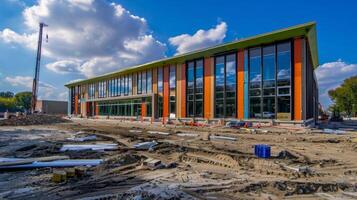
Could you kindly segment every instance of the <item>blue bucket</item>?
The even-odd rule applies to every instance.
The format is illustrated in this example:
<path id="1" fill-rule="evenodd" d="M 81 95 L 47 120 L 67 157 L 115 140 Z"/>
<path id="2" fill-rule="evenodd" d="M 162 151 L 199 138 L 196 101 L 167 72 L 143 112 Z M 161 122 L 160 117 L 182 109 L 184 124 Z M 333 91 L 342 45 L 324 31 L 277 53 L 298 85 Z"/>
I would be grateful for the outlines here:
<path id="1" fill-rule="evenodd" d="M 254 146 L 254 153 L 257 157 L 262 158 L 270 158 L 271 154 L 271 147 L 269 145 L 263 144 L 259 144 Z"/>

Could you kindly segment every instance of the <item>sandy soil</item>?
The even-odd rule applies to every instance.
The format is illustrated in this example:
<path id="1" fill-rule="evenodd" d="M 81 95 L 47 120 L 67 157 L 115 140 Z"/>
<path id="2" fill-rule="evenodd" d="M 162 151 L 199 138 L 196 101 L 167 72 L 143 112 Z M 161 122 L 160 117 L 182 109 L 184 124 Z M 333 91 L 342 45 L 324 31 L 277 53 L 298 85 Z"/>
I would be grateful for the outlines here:
<path id="1" fill-rule="evenodd" d="M 86 177 L 72 179 L 59 184 L 51 182 L 53 168 L 46 168 L 30 170 L 0 172 L 0 198 L 17 199 L 119 199 L 285 199 L 353 199 L 357 190 L 357 132 L 349 132 L 341 135 L 326 134 L 314 129 L 290 129 L 266 127 L 254 131 L 233 129 L 221 127 L 190 127 L 170 125 L 163 127 L 158 124 L 150 124 L 146 122 L 122 122 L 115 120 L 101 120 L 73 119 L 72 123 L 35 126 L 11 127 L 0 127 L 0 157 L 35 157 L 55 155 L 67 155 L 72 158 L 101 158 L 106 160 L 100 166 L 88 168 Z M 59 152 L 59 147 L 70 142 L 65 139 L 71 137 L 78 131 L 88 134 L 96 134 L 99 141 L 110 141 L 118 143 L 120 149 L 113 151 Z M 252 151 L 255 144 L 269 144 L 272 149 L 272 157 L 268 159 L 257 158 Z M 175 166 L 152 170 L 142 164 L 146 158 L 160 159 L 165 165 Z M 140 151 L 132 148 L 135 143 L 156 140 L 159 144 L 149 151 Z M 236 141 L 224 140 L 209 140 L 209 135 L 218 135 L 234 137 Z M 152 134 L 147 131 L 158 131 L 170 133 L 170 135 Z M 199 134 L 197 137 L 179 136 L 179 133 Z"/>

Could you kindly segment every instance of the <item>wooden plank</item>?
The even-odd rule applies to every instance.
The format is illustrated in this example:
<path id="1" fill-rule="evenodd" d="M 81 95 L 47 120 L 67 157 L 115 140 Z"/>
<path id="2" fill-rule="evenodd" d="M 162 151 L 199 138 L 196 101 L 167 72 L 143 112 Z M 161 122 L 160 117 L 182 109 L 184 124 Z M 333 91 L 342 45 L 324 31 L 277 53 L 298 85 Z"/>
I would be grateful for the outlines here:
<path id="1" fill-rule="evenodd" d="M 49 161 L 60 160 L 69 159 L 69 157 L 67 156 L 51 156 L 47 157 L 43 157 L 31 158 L 26 158 L 19 160 L 8 161 L 4 162 L 0 162 L 0 166 L 7 166 L 18 165 L 29 164 L 37 161 L 38 162 L 44 162 Z"/>

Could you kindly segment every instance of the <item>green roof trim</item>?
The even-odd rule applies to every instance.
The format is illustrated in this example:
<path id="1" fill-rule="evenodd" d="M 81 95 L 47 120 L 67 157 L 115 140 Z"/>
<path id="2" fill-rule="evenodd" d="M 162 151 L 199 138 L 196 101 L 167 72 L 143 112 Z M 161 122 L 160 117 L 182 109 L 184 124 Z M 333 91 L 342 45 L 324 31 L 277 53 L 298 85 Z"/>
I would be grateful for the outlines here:
<path id="1" fill-rule="evenodd" d="M 115 77 L 119 75 L 150 68 L 163 66 L 165 65 L 182 63 L 188 60 L 191 60 L 196 58 L 212 56 L 213 55 L 219 53 L 241 49 L 247 48 L 248 47 L 272 43 L 278 41 L 284 40 L 297 37 L 306 37 L 309 43 L 309 46 L 312 58 L 312 63 L 314 68 L 318 67 L 317 37 L 316 34 L 316 22 L 310 22 L 308 23 L 302 24 L 258 35 L 234 41 L 211 47 L 182 54 L 171 57 L 158 60 L 126 68 L 113 72 L 105 74 L 91 78 L 79 81 L 68 83 L 64 86 L 69 87 L 81 84 L 92 83 L 101 80 Z"/>

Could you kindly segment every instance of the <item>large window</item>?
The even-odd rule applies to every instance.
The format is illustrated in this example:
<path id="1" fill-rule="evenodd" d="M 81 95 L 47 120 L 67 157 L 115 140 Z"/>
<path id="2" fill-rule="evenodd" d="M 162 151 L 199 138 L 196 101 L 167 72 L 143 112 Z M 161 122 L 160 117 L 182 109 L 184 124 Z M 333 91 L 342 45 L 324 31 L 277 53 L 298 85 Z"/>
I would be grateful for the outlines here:
<path id="1" fill-rule="evenodd" d="M 130 75 L 132 74 L 128 75 L 128 94 L 131 95 L 132 95 L 132 75 Z"/>
<path id="2" fill-rule="evenodd" d="M 142 75 L 140 71 L 137 75 L 137 94 L 142 94 Z"/>
<path id="3" fill-rule="evenodd" d="M 147 72 L 147 85 L 146 83 L 147 89 L 147 93 L 151 93 L 152 91 L 152 72 L 153 71 L 149 70 Z"/>
<path id="4" fill-rule="evenodd" d="M 125 77 L 124 76 L 120 76 L 120 86 L 121 84 L 120 91 L 120 95 L 123 95 L 124 97 L 125 91 Z"/>
<path id="5" fill-rule="evenodd" d="M 187 103 L 187 116 L 190 117 L 202 117 L 203 115 L 203 61 L 202 59 L 194 61 L 188 62 L 187 73 L 187 99 L 186 97 Z"/>
<path id="6" fill-rule="evenodd" d="M 249 114 L 250 118 L 267 118 L 271 119 L 280 118 L 290 119 L 290 85 L 291 63 L 291 51 L 290 42 L 287 42 L 255 48 L 249 49 Z"/>
<path id="7" fill-rule="evenodd" d="M 163 92 L 163 68 L 158 68 L 158 92 L 161 93 Z"/>
<path id="8" fill-rule="evenodd" d="M 262 118 L 268 118 L 272 119 L 275 118 L 275 95 L 276 91 L 275 87 L 276 77 L 275 79 L 276 74 L 275 65 L 276 67 L 275 60 L 275 45 L 271 45 L 269 46 L 263 47 L 263 111 Z"/>
<path id="9" fill-rule="evenodd" d="M 219 56 L 215 58 L 215 117 L 236 117 L 236 54 L 230 54 L 223 56 Z"/>
<path id="10" fill-rule="evenodd" d="M 146 73 L 147 75 L 146 71 L 143 71 L 142 74 L 142 93 L 145 94 L 146 94 L 147 90 L 146 84 L 147 86 L 147 80 Z"/>
<path id="11" fill-rule="evenodd" d="M 279 119 L 283 119 L 290 120 L 291 118 L 291 43 L 289 42 L 284 42 L 286 43 L 281 43 L 277 45 L 277 99 L 278 103 L 277 110 L 277 118 Z"/>
<path id="12" fill-rule="evenodd" d="M 177 117 L 175 116 L 176 114 L 176 66 L 174 65 L 172 66 L 170 66 L 169 77 L 169 84 L 170 92 L 169 105 L 170 117 Z"/>
<path id="13" fill-rule="evenodd" d="M 124 76 L 125 87 L 124 94 L 127 95 L 129 94 L 129 76 L 127 75 Z"/>

